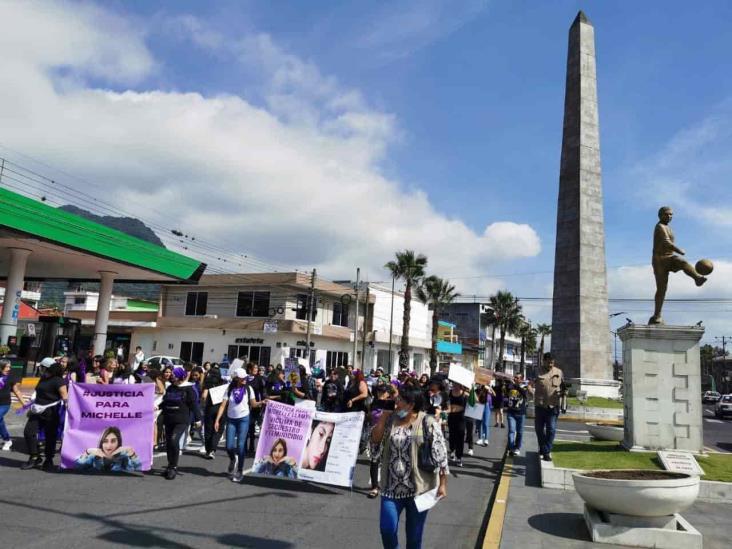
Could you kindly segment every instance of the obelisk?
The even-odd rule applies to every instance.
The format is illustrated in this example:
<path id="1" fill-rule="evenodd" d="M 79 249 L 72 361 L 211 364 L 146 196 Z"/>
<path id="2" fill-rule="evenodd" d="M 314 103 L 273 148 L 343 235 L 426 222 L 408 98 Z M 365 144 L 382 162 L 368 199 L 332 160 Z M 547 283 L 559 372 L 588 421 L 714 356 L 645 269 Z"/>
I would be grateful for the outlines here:
<path id="1" fill-rule="evenodd" d="M 616 396 L 618 383 L 612 381 L 603 208 L 594 34 L 594 27 L 581 10 L 569 30 L 569 37 L 556 235 L 551 351 L 566 378 L 572 378 L 573 390 L 585 390 L 589 395 Z"/>

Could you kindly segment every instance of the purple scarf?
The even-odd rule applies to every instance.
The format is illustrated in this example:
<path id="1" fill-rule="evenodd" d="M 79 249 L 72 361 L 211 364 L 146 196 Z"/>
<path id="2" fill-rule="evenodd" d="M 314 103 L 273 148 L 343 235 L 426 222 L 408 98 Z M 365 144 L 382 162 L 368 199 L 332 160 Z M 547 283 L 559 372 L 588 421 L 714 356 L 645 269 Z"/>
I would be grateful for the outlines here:
<path id="1" fill-rule="evenodd" d="M 232 393 L 235 404 L 241 404 L 242 401 L 247 388 L 246 385 L 244 386 L 238 387 L 233 389 Z"/>
<path id="2" fill-rule="evenodd" d="M 5 375 L 0 377 L 0 390 L 4 389 L 6 385 L 9 375 Z"/>

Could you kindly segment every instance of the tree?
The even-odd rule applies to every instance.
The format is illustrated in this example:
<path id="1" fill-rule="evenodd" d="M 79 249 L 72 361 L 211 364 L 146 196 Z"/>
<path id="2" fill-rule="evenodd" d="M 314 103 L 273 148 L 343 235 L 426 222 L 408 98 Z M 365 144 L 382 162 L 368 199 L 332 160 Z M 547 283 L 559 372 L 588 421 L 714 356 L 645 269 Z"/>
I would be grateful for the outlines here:
<path id="1" fill-rule="evenodd" d="M 526 376 L 526 371 L 525 367 L 527 355 L 535 352 L 537 343 L 537 330 L 531 326 L 531 323 L 522 318 L 517 331 L 517 335 L 521 338 L 520 361 L 520 370 L 523 375 Z"/>
<path id="2" fill-rule="evenodd" d="M 489 304 L 493 309 L 500 335 L 499 352 L 494 366 L 496 370 L 499 370 L 499 363 L 501 366 L 500 370 L 505 370 L 504 359 L 505 339 L 506 333 L 515 333 L 518 329 L 521 318 L 521 312 L 522 308 L 517 299 L 509 291 L 499 291 L 495 295 L 490 297 Z"/>
<path id="3" fill-rule="evenodd" d="M 541 337 L 539 345 L 539 361 L 543 360 L 543 356 L 545 347 L 545 337 L 551 335 L 552 329 L 551 324 L 544 324 L 540 323 L 537 327 L 537 332 Z"/>
<path id="4" fill-rule="evenodd" d="M 411 296 L 413 287 L 418 287 L 425 274 L 425 269 L 427 265 L 427 257 L 421 254 L 415 255 L 414 251 L 410 250 L 395 253 L 395 261 L 390 261 L 384 267 L 389 270 L 394 278 L 404 281 L 405 285 L 404 298 L 403 320 L 401 344 L 399 355 L 399 365 L 400 369 L 404 369 L 408 368 L 409 360 L 409 333 L 411 314 Z"/>
<path id="5" fill-rule="evenodd" d="M 455 290 L 455 286 L 451 285 L 448 280 L 444 280 L 439 277 L 433 275 L 425 278 L 417 289 L 417 296 L 419 300 L 427 304 L 432 311 L 432 342 L 430 354 L 430 371 L 433 376 L 437 370 L 437 337 L 438 331 L 439 315 L 444 306 L 454 301 L 459 295 Z"/>

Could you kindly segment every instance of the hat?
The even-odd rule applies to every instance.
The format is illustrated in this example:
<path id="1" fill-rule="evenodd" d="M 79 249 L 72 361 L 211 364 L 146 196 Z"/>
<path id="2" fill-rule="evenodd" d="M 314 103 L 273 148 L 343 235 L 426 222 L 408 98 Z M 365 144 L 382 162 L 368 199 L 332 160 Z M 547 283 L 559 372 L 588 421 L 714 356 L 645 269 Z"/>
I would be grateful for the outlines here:
<path id="1" fill-rule="evenodd" d="M 40 362 L 40 366 L 47 368 L 48 368 L 57 362 L 54 359 L 50 357 L 46 357 Z"/>
<path id="2" fill-rule="evenodd" d="M 176 366 L 172 369 L 172 373 L 174 377 L 180 380 L 184 380 L 187 376 L 187 372 L 184 367 L 180 366 Z"/>
<path id="3" fill-rule="evenodd" d="M 245 379 L 247 378 L 247 374 L 244 368 L 238 368 L 232 373 L 232 378 L 236 378 Z"/>

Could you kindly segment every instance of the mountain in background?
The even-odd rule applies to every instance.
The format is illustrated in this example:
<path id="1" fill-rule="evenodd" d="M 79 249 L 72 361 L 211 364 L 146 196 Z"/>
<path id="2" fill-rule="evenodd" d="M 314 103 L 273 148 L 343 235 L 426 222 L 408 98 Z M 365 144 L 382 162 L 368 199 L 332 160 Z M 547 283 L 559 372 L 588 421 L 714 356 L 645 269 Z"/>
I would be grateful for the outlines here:
<path id="1" fill-rule="evenodd" d="M 138 219 L 130 217 L 99 216 L 81 208 L 71 205 L 63 205 L 60 209 L 89 220 L 159 246 L 165 247 L 163 243 L 153 230 Z M 40 307 L 57 307 L 62 309 L 65 301 L 64 296 L 64 291 L 80 289 L 99 292 L 99 283 L 80 283 L 60 281 L 42 282 Z M 115 283 L 113 287 L 113 293 L 117 295 L 157 301 L 160 294 L 160 284 L 145 284 Z"/>

